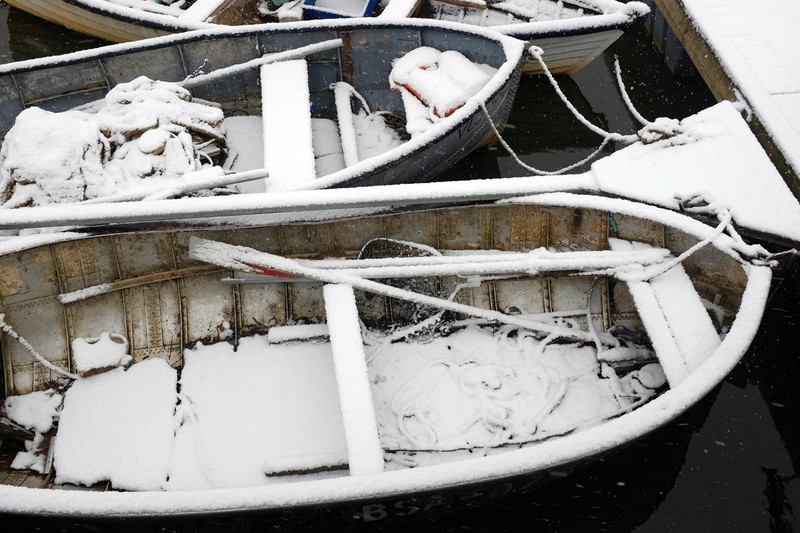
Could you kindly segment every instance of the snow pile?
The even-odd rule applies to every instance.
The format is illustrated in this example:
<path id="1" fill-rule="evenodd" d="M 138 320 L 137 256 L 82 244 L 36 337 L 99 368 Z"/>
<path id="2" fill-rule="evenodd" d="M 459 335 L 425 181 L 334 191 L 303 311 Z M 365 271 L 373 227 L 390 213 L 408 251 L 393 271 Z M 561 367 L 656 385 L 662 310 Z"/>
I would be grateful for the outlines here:
<path id="1" fill-rule="evenodd" d="M 33 440 L 25 440 L 25 451 L 18 452 L 10 465 L 11 469 L 29 469 L 41 473 L 45 472 L 45 465 L 46 457 L 41 451 L 45 433 L 49 432 L 52 428 L 54 419 L 57 415 L 57 410 L 61 405 L 63 396 L 52 389 L 16 396 L 10 396 L 3 402 L 3 410 L 10 420 L 26 428 L 35 432 Z"/>
<path id="2" fill-rule="evenodd" d="M 186 173 L 224 160 L 225 147 L 222 109 L 193 101 L 190 93 L 178 84 L 151 80 L 143 76 L 127 83 L 119 84 L 106 95 L 102 106 L 94 113 L 78 110 L 55 113 L 32 107 L 19 114 L 14 125 L 8 133 L 0 151 L 0 203 L 5 207 L 35 206 L 56 203 L 72 203 L 133 189 L 145 181 L 156 180 L 177 181 Z"/>
<path id="3" fill-rule="evenodd" d="M 56 482 L 89 485 L 110 479 L 113 488 L 129 490 L 159 490 L 166 484 L 174 437 L 174 413 L 177 400 L 177 373 L 163 359 L 149 359 L 135 364 L 126 371 L 120 368 L 75 381 L 65 394 L 54 451 L 54 464 L 56 471 Z"/>
<path id="4" fill-rule="evenodd" d="M 56 412 L 62 401 L 62 396 L 52 389 L 45 391 L 40 391 L 18 396 L 10 396 L 3 402 L 3 409 L 10 420 L 28 429 L 40 433 L 47 433 L 52 427 Z"/>
<path id="5" fill-rule="evenodd" d="M 487 83 L 496 71 L 492 66 L 473 62 L 460 53 L 452 50 L 442 52 L 434 48 L 422 46 L 393 61 L 389 80 L 392 89 L 409 92 L 428 108 L 428 117 L 432 123 L 450 115 L 463 105 Z"/>
<path id="6" fill-rule="evenodd" d="M 317 468 L 347 464 L 347 453 L 342 418 L 340 412 L 330 344 L 310 342 L 289 344 L 269 344 L 264 337 L 242 338 L 236 351 L 226 342 L 185 351 L 185 365 L 181 374 L 181 401 L 176 416 L 180 425 L 176 434 L 167 488 L 178 490 L 262 485 L 270 482 L 269 473 Z"/>
<path id="7" fill-rule="evenodd" d="M 89 338 L 77 338 L 72 341 L 71 346 L 76 369 L 81 374 L 95 370 L 131 364 L 132 358 L 128 353 L 128 343 L 126 338 L 121 335 L 104 332 L 97 337 Z"/>

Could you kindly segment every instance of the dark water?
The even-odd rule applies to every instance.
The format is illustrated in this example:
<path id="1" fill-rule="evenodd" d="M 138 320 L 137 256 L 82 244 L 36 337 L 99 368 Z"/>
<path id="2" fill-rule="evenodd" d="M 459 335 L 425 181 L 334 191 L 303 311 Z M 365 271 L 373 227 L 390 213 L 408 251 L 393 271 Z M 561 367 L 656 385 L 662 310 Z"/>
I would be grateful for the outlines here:
<path id="1" fill-rule="evenodd" d="M 413 524 L 375 524 L 370 531 L 514 531 L 790 532 L 800 530 L 794 511 L 800 512 L 800 391 L 799 304 L 796 286 L 789 279 L 777 285 L 756 340 L 741 363 L 722 385 L 679 420 L 622 451 L 566 476 L 555 476 L 543 489 L 515 494 L 450 515 L 419 513 Z M 714 103 L 708 91 L 698 78 L 674 78 L 664 67 L 643 31 L 635 31 L 622 39 L 605 55 L 576 76 L 559 78 L 563 90 L 586 117 L 607 130 L 629 133 L 639 129 L 621 103 L 612 74 L 613 54 L 619 55 L 626 85 L 636 107 L 647 119 L 662 116 L 683 118 Z M 544 78 L 524 78 L 505 137 L 526 163 L 548 171 L 582 160 L 598 146 L 600 139 L 584 130 L 566 111 Z M 104 43 L 42 22 L 0 4 L 0 63 L 98 46 Z M 527 174 L 500 148 L 475 153 L 445 176 L 452 179 L 494 176 L 519 176 Z M 291 523 L 279 529 L 292 530 Z"/>

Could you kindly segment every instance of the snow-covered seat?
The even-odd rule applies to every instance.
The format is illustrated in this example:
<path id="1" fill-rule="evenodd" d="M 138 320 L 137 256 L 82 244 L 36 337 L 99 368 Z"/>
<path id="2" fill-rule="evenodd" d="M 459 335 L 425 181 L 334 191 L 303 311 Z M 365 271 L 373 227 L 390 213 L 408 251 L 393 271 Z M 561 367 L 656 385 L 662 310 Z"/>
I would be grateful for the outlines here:
<path id="1" fill-rule="evenodd" d="M 345 166 L 350 166 L 359 162 L 359 156 L 357 146 L 357 137 L 351 103 L 351 98 L 354 96 L 358 98 L 363 102 L 363 98 L 360 97 L 353 87 L 344 82 L 339 82 L 333 85 L 338 124 Z"/>
<path id="2" fill-rule="evenodd" d="M 267 64 L 261 67 L 262 111 L 265 167 L 269 173 L 268 184 L 274 184 L 281 189 L 281 181 L 290 187 L 316 179 L 315 159 L 312 138 L 311 109 L 308 81 L 308 66 L 306 60 L 298 59 Z"/>
<path id="3" fill-rule="evenodd" d="M 627 285 L 660 363 L 671 387 L 675 386 L 688 376 L 694 370 L 716 349 L 721 340 L 701 299 L 682 265 L 678 264 L 666 272 L 647 281 L 628 281 Z M 630 249 L 634 247 L 645 247 L 649 245 L 609 238 L 610 249 L 619 250 Z"/>
<path id="4" fill-rule="evenodd" d="M 324 286 L 323 291 L 335 371 L 347 447 L 349 470 L 351 475 L 362 475 L 379 473 L 384 470 L 383 450 L 380 441 L 360 326 L 353 287 L 346 285 L 337 285 L 329 284 Z"/>

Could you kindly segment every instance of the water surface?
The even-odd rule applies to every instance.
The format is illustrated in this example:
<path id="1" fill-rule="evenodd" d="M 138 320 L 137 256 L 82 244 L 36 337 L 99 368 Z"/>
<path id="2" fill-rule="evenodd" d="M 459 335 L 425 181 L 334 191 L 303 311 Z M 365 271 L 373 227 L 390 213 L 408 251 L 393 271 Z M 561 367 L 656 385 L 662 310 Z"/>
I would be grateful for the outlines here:
<path id="1" fill-rule="evenodd" d="M 778 287 L 758 334 L 747 355 L 725 382 L 683 417 L 628 448 L 569 475 L 555 476 L 545 489 L 520 493 L 450 515 L 418 513 L 413 528 L 426 531 L 666 531 L 785 532 L 797 530 L 794 510 L 800 510 L 800 482 L 797 477 L 800 460 L 800 422 L 798 324 L 800 307 L 795 286 L 787 281 Z M 613 74 L 613 56 L 619 56 L 626 85 L 637 108 L 649 120 L 663 115 L 680 119 L 713 104 L 712 96 L 698 78 L 675 78 L 668 72 L 641 29 L 623 38 L 607 53 L 576 76 L 559 78 L 559 83 L 577 108 L 592 122 L 610 131 L 630 133 L 641 127 L 630 117 L 620 99 Z M 545 78 L 524 78 L 504 137 L 526 164 L 549 171 L 580 161 L 597 147 L 602 139 L 588 132 L 567 112 Z M 0 63 L 94 47 L 104 43 L 41 21 L 0 4 Z M 503 149 L 495 148 L 473 154 L 444 177 L 450 179 L 528 175 Z M 376 523 L 371 531 L 407 531 L 410 525 Z M 279 529 L 292 530 L 291 523 Z"/>

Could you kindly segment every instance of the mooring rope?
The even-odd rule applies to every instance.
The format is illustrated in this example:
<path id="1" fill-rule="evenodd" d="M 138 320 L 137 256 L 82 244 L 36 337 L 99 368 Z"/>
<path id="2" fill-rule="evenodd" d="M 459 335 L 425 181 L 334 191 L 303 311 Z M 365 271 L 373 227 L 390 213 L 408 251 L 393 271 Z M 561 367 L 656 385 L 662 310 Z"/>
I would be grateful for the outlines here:
<path id="1" fill-rule="evenodd" d="M 623 135 L 619 133 L 608 132 L 586 119 L 574 106 L 563 92 L 544 61 L 543 56 L 543 50 L 537 46 L 532 46 L 529 50 L 530 54 L 541 66 L 545 75 L 564 104 L 583 125 L 596 134 L 610 140 L 628 143 L 632 143 L 639 140 L 639 136 L 636 134 Z"/>
<path id="2" fill-rule="evenodd" d="M 615 75 L 622 99 L 632 116 L 644 126 L 648 126 L 652 123 L 642 116 L 635 107 L 630 99 L 622 79 L 620 64 L 616 56 L 614 62 Z"/>
<path id="3" fill-rule="evenodd" d="M 42 365 L 55 372 L 71 379 L 80 379 L 79 375 L 71 373 L 55 365 L 46 359 L 34 349 L 32 345 L 25 339 L 13 330 L 13 329 L 5 320 L 5 314 L 0 312 L 0 330 L 1 330 L 16 340 L 34 356 Z"/>
<path id="4" fill-rule="evenodd" d="M 535 168 L 523 162 L 508 144 L 502 136 L 496 126 L 483 102 L 479 101 L 478 103 L 495 135 L 498 141 L 515 161 L 520 166 L 533 173 L 539 175 L 559 175 L 578 167 L 594 159 L 605 147 L 613 139 L 610 137 L 606 137 L 597 149 L 581 161 L 555 171 L 547 171 Z"/>
<path id="5" fill-rule="evenodd" d="M 628 144 L 640 141 L 649 143 L 679 134 L 683 131 L 678 121 L 669 119 L 659 119 L 655 122 L 649 121 L 640 114 L 633 104 L 624 85 L 618 59 L 614 61 L 615 73 L 622 100 L 633 117 L 644 126 L 638 133 L 624 135 L 620 133 L 609 132 L 594 124 L 581 114 L 569 100 L 548 68 L 543 58 L 543 50 L 537 46 L 533 46 L 528 50 L 532 57 L 536 59 L 553 88 L 564 104 L 581 124 L 594 133 L 604 138 L 596 150 L 580 161 L 554 171 L 547 171 L 535 168 L 523 162 L 503 138 L 482 101 L 478 103 L 495 135 L 498 141 L 520 166 L 537 175 L 546 175 L 550 176 L 559 175 L 584 165 L 599 155 L 609 142 L 613 141 Z"/>

